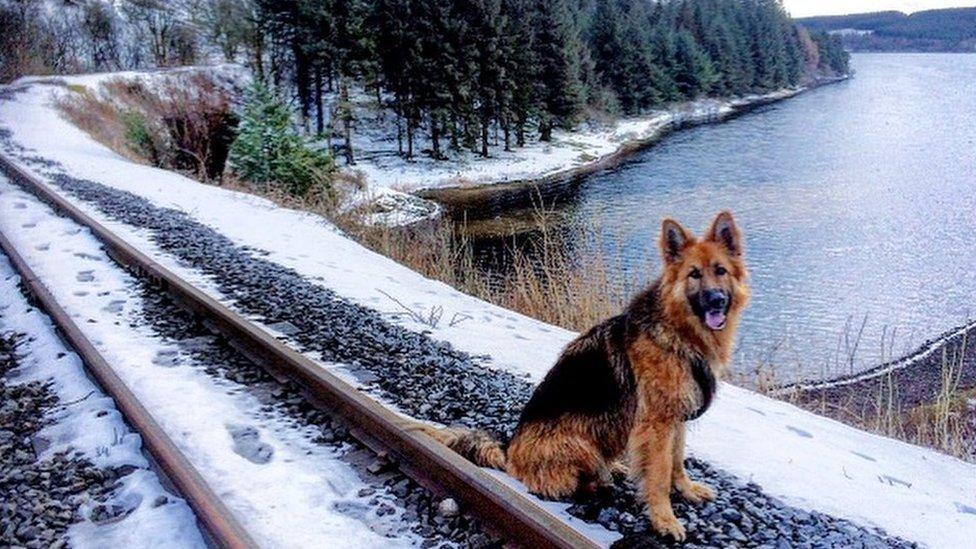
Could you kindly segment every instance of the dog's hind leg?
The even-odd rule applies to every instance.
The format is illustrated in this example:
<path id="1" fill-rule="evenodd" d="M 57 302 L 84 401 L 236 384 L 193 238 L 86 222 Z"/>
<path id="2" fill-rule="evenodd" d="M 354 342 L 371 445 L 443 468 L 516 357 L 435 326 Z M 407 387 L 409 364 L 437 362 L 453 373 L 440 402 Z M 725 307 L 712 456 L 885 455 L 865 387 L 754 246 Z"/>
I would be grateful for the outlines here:
<path id="1" fill-rule="evenodd" d="M 572 496 L 580 492 L 587 492 L 600 476 L 600 466 L 603 461 L 594 443 L 579 435 L 572 425 L 534 425 L 524 426 L 508 446 L 506 471 L 524 484 L 530 492 L 549 498 L 562 498 Z"/>
<path id="2" fill-rule="evenodd" d="M 684 467 L 685 449 L 685 424 L 681 423 L 675 429 L 674 437 L 673 454 L 672 485 L 684 499 L 693 503 L 700 503 L 714 500 L 716 495 L 713 489 L 708 485 L 692 481 L 688 476 Z"/>

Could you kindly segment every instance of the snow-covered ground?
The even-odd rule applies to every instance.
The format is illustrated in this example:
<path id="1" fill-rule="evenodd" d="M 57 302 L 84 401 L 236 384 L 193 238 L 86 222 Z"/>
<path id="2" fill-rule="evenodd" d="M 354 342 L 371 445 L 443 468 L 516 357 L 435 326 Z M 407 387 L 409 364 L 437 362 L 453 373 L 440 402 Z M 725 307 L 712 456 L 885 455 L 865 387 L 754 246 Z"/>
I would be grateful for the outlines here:
<path id="1" fill-rule="evenodd" d="M 73 547 L 206 547 L 205 542 L 197 528 L 195 515 L 185 502 L 165 490 L 143 454 L 140 436 L 128 428 L 114 404 L 87 376 L 78 356 L 64 346 L 47 317 L 29 304 L 18 287 L 19 279 L 7 259 L 0 254 L 0 333 L 11 332 L 28 335 L 20 349 L 21 363 L 13 383 L 49 382 L 60 403 L 49 424 L 36 435 L 51 444 L 37 457 L 41 461 L 63 452 L 85 458 L 99 468 L 132 466 L 137 470 L 120 479 L 121 487 L 115 492 L 117 496 L 104 504 L 132 511 L 120 520 L 97 525 L 88 518 L 95 502 L 84 503 L 79 514 L 86 519 L 71 526 L 67 535 Z M 169 502 L 157 506 L 156 501 Z"/>
<path id="2" fill-rule="evenodd" d="M 367 486 L 334 448 L 312 442 L 320 432 L 298 425 L 286 416 L 270 411 L 258 398 L 235 383 L 215 378 L 203 371 L 210 364 L 195 364 L 189 360 L 173 360 L 182 354 L 180 347 L 160 336 L 141 320 L 144 314 L 131 276 L 110 260 L 95 237 L 0 177 L 0 227 L 70 315 L 77 317 L 84 332 L 196 468 L 263 547 L 309 547 L 327 539 L 348 547 L 408 547 L 420 543 L 409 531 L 400 532 L 402 511 L 391 493 L 366 494 L 359 491 Z M 152 518 L 161 513 L 146 509 L 131 522 L 106 532 L 80 526 L 96 546 L 116 545 L 108 541 L 145 537 L 161 546 L 192 546 L 195 539 L 175 528 L 169 533 L 159 529 L 172 525 L 172 517 Z M 64 427 L 63 433 L 53 433 L 53 440 L 78 444 L 85 450 L 99 443 L 97 435 L 118 425 L 99 425 L 88 419 Z M 137 435 L 127 435 L 115 452 L 100 460 L 141 460 Z M 132 496 L 151 503 L 156 495 L 141 497 L 139 491 L 160 490 L 152 485 L 131 488 Z M 370 500 L 379 497 L 390 507 L 390 512 L 377 514 Z M 42 372 L 61 380 L 58 363 L 51 363 Z M 75 371 L 63 377 L 67 383 L 84 376 L 75 360 Z M 106 408 L 112 401 L 105 399 L 89 402 L 86 407 Z M 261 450 L 262 459 L 254 459 L 250 450 Z M 39 360 L 51 351 L 40 348 Z M 186 508 L 182 520 L 193 520 Z"/>
<path id="3" fill-rule="evenodd" d="M 51 87 L 34 87 L 0 104 L 0 126 L 10 131 L 10 140 L 35 154 L 61 163 L 69 173 L 140 195 L 159 205 L 180 210 L 219 231 L 237 243 L 269 252 L 267 259 L 292 268 L 354 302 L 387 313 L 403 312 L 391 297 L 420 313 L 441 307 L 445 321 L 432 326 L 401 315 L 394 318 L 407 328 L 425 332 L 471 354 L 491 356 L 490 365 L 539 380 L 574 334 L 467 296 L 441 283 L 427 279 L 348 240 L 325 220 L 310 214 L 283 209 L 253 196 L 200 184 L 175 174 L 128 162 L 60 119 L 50 105 Z M 765 491 L 801 508 L 815 509 L 866 525 L 880 526 L 890 533 L 935 547 L 961 547 L 971 545 L 971 533 L 976 530 L 976 466 L 923 448 L 876 436 L 734 386 L 724 385 L 713 409 L 693 426 L 688 442 L 691 453 L 744 479 L 760 483 Z M 134 231 L 107 223 L 152 256 L 160 254 Z"/>

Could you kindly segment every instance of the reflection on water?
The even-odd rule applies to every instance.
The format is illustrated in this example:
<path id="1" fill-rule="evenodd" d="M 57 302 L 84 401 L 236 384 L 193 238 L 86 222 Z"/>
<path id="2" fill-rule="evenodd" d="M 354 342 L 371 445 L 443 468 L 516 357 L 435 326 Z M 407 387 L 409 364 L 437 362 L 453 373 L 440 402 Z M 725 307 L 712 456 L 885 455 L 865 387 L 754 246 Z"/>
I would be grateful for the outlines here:
<path id="1" fill-rule="evenodd" d="M 884 358 L 903 353 L 972 317 L 976 304 L 976 55 L 855 55 L 853 63 L 858 75 L 851 81 L 822 88 L 719 125 L 704 126 L 677 133 L 623 165 L 562 186 L 548 195 L 547 205 L 555 201 L 558 220 L 567 225 L 596 225 L 621 266 L 620 280 L 652 278 L 657 260 L 655 245 L 660 219 L 668 214 L 699 232 L 719 209 L 733 209 L 746 234 L 755 297 L 741 327 L 738 366 L 745 371 L 761 361 L 774 362 L 782 378 L 812 377 L 867 367 Z M 497 240 L 484 236 L 528 215 L 524 197 L 512 202 L 510 211 L 479 220 L 477 206 L 467 212 L 470 234 L 484 250 L 497 245 Z M 845 348 L 853 347 L 861 333 L 854 365 L 848 363 Z"/>

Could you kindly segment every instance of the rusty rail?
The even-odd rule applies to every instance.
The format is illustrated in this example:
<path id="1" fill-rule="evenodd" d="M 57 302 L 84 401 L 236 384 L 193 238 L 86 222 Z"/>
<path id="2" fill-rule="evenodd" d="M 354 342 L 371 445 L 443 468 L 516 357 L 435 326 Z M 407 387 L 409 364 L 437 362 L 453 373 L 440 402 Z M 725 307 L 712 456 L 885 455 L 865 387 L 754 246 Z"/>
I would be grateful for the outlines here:
<path id="1" fill-rule="evenodd" d="M 79 356 L 88 370 L 105 393 L 112 397 L 127 423 L 141 435 L 143 445 L 158 468 L 185 498 L 213 543 L 222 547 L 237 548 L 258 547 L 237 519 L 210 488 L 201 475 L 183 455 L 158 423 L 123 382 L 33 271 L 4 234 L 0 230 L 0 247 L 9 259 L 34 301 L 52 320 L 60 336 Z"/>
<path id="2" fill-rule="evenodd" d="M 136 275 L 150 280 L 182 306 L 200 317 L 209 328 L 228 339 L 239 351 L 279 379 L 285 378 L 294 381 L 308 398 L 330 414 L 337 414 L 347 422 L 353 435 L 375 451 L 384 453 L 397 462 L 405 473 L 422 485 L 437 493 L 448 493 L 465 504 L 472 513 L 484 519 L 497 530 L 506 533 L 511 542 L 529 547 L 594 548 L 596 544 L 553 514 L 445 447 L 422 431 L 404 428 L 409 422 L 301 354 L 283 344 L 267 332 L 179 277 L 126 242 L 72 204 L 48 185 L 0 154 L 0 169 L 51 206 L 90 230 L 103 244 L 108 254 L 118 263 Z M 212 511 L 213 507 L 198 505 L 194 509 L 205 514 Z"/>

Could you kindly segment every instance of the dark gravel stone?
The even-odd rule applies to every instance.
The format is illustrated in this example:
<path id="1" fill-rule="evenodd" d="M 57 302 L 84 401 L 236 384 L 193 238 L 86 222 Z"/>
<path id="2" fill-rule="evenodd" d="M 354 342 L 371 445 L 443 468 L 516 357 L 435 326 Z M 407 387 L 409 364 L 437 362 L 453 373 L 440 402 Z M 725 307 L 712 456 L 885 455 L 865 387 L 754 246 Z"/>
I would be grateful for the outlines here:
<path id="1" fill-rule="evenodd" d="M 117 478 L 132 472 L 134 468 L 115 470 L 98 468 L 89 461 L 62 452 L 39 460 L 34 446 L 40 439 L 36 433 L 49 423 L 48 416 L 59 406 L 59 400 L 46 384 L 36 382 L 24 383 L 10 383 L 7 375 L 17 368 L 20 358 L 18 350 L 28 336 L 22 334 L 0 333 L 0 425 L 3 429 L 0 438 L 0 547 L 64 547 L 67 543 L 67 530 L 71 524 L 81 521 L 80 507 L 87 502 L 96 502 L 92 519 L 100 522 L 125 515 L 131 511 L 103 503 L 113 498 Z"/>

